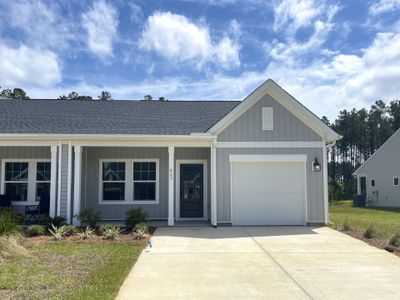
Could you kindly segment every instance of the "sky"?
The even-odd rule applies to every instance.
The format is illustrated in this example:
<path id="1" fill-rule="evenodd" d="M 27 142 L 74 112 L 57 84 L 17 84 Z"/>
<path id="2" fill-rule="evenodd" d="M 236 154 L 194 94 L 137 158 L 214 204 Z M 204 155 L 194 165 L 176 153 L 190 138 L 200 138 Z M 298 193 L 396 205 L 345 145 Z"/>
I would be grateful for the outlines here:
<path id="1" fill-rule="evenodd" d="M 150 94 L 156 99 L 162 96 L 171 100 L 242 100 L 267 79 L 271 78 L 320 117 L 324 115 L 333 120 L 340 110 L 367 107 L 379 99 L 387 101 L 400 98 L 400 0 L 285 0 L 281 1 L 243 0 L 212 0 L 148 1 L 98 0 L 90 1 L 0 0 L 0 88 L 22 87 L 31 98 L 55 98 L 73 91 L 96 98 L 104 90 L 109 91 L 115 99 L 143 99 L 144 95 Z"/>

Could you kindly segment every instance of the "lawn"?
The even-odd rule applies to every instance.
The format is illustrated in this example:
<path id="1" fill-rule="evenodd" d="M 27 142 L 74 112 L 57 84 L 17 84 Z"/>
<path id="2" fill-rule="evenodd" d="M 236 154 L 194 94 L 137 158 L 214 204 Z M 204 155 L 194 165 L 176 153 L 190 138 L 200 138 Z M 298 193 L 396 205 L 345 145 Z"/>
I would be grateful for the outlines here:
<path id="1" fill-rule="evenodd" d="M 47 240 L 30 246 L 28 257 L 8 258 L 0 264 L 0 299 L 114 299 L 124 279 L 146 245 L 145 241 L 138 242 L 134 241 L 127 242 L 123 241 L 117 242 L 103 242 L 90 241 L 86 242 L 68 241 L 51 241 Z"/>
<path id="2" fill-rule="evenodd" d="M 400 209 L 378 208 L 360 208 L 352 207 L 352 201 L 340 201 L 330 206 L 330 220 L 334 228 L 340 228 L 346 222 L 350 224 L 351 228 L 363 232 L 371 224 L 373 224 L 380 236 L 384 239 L 390 239 L 393 234 L 397 231 L 400 231 Z"/>

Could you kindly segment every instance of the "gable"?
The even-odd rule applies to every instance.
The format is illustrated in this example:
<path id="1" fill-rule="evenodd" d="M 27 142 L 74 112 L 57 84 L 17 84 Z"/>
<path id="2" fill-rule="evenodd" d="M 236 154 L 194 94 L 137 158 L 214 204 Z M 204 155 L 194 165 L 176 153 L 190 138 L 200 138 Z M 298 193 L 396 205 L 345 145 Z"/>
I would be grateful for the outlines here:
<path id="1" fill-rule="evenodd" d="M 257 102 L 246 111 L 237 119 L 222 131 L 218 136 L 218 141 L 322 141 L 322 137 L 315 132 L 279 103 L 272 96 L 268 95 L 265 95 Z M 269 118 L 272 111 L 272 118 L 270 119 L 263 119 L 263 112 L 268 111 L 268 118 Z M 270 130 L 264 130 L 267 122 Z M 266 108 L 271 108 L 273 109 L 266 110 Z"/>

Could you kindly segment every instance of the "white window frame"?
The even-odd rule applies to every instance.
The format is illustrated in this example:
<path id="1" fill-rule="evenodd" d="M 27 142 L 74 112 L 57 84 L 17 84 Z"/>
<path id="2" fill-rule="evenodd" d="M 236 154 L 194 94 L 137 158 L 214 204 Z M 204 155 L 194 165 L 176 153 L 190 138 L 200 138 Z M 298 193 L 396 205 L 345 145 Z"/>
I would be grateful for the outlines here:
<path id="1" fill-rule="evenodd" d="M 38 182 L 42 183 L 46 183 L 46 182 L 50 183 L 51 188 L 51 181 L 36 181 L 37 162 L 47 162 L 51 164 L 51 159 L 3 159 L 1 167 L 1 178 L 0 193 L 3 194 L 5 193 L 5 184 L 14 182 L 18 183 L 22 183 L 26 182 L 28 184 L 27 197 L 27 201 L 12 201 L 12 205 L 18 206 L 19 205 L 23 206 L 32 205 L 38 205 L 40 201 L 36 201 L 36 186 Z M 28 163 L 28 181 L 5 181 L 5 163 L 19 163 L 25 162 Z M 53 176 L 53 174 L 50 175 Z"/>
<path id="2" fill-rule="evenodd" d="M 395 176 L 394 178 L 393 176 L 392 183 L 394 187 L 398 187 L 400 184 L 400 180 L 399 176 Z M 396 186 L 394 182 L 395 181 L 396 178 L 398 180 L 398 184 Z"/>
<path id="3" fill-rule="evenodd" d="M 373 177 L 371 180 L 370 178 L 370 187 L 376 187 L 376 181 Z M 372 185 L 372 181 L 374 181 L 374 185 Z"/>
<path id="4" fill-rule="evenodd" d="M 99 178 L 98 201 L 98 205 L 128 204 L 132 205 L 133 204 L 150 205 L 159 204 L 159 159 L 150 158 L 146 159 L 114 159 L 99 159 Z M 156 162 L 156 200 L 134 200 L 134 189 L 133 170 L 133 166 L 134 162 Z M 112 181 L 115 182 L 125 182 L 125 200 L 103 200 L 103 182 L 102 178 L 103 164 L 105 162 L 118 162 L 125 163 L 125 181 Z"/>

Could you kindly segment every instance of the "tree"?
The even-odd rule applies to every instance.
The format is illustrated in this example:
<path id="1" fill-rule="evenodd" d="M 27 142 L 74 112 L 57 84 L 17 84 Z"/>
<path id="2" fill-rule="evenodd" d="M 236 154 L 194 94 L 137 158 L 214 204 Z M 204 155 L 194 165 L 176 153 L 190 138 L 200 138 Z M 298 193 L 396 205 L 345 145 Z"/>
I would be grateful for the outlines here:
<path id="1" fill-rule="evenodd" d="M 99 100 L 113 100 L 111 94 L 107 91 L 102 91 L 100 95 L 98 97 Z"/>
<path id="2" fill-rule="evenodd" d="M 161 101 L 166 101 L 165 97 L 161 96 L 161 98 L 160 96 L 158 100 Z"/>
<path id="3" fill-rule="evenodd" d="M 145 95 L 144 98 L 144 100 L 149 101 L 150 101 L 154 98 L 150 95 Z"/>
<path id="4" fill-rule="evenodd" d="M 58 100 L 92 100 L 94 99 L 90 96 L 79 95 L 77 92 L 73 91 L 72 90 L 67 96 L 63 95 L 58 98 Z"/>
<path id="5" fill-rule="evenodd" d="M 0 99 L 22 99 L 26 100 L 30 99 L 24 90 L 20 88 L 14 88 L 13 90 L 9 89 L 3 89 L 0 93 Z"/>

